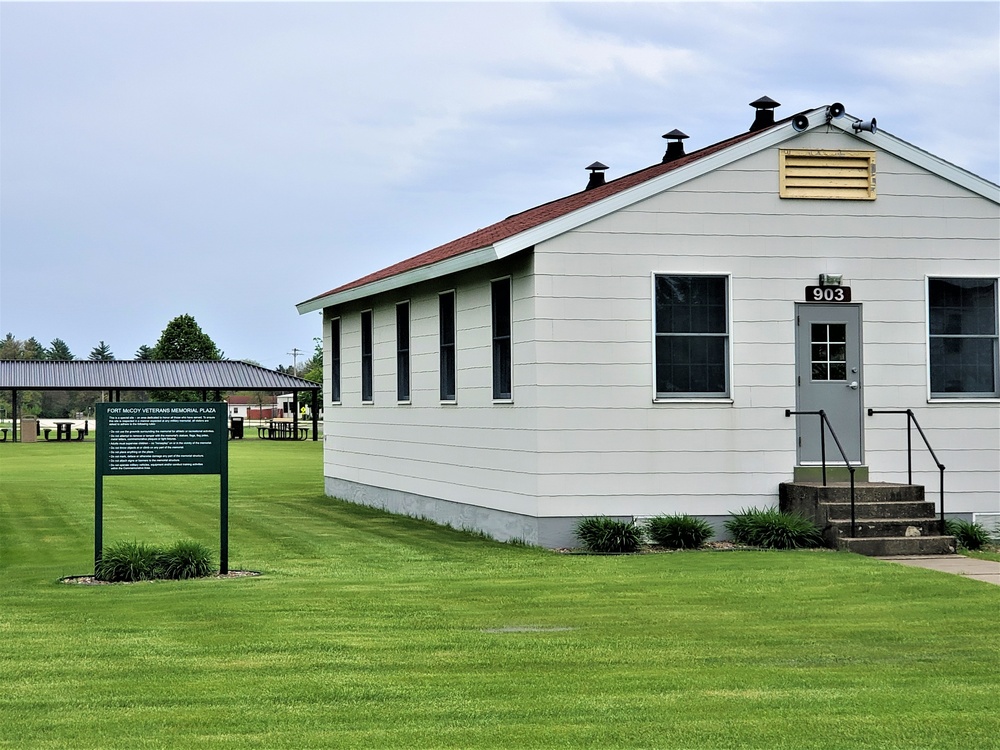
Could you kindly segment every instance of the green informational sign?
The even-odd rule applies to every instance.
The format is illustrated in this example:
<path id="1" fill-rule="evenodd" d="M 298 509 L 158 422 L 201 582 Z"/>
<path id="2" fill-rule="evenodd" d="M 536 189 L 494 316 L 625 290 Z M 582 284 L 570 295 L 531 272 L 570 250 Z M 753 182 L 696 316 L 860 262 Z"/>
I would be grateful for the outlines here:
<path id="1" fill-rule="evenodd" d="M 100 561 L 103 548 L 103 480 L 105 476 L 138 475 L 216 474 L 220 476 L 220 573 L 228 574 L 228 444 L 227 405 L 222 403 L 97 403 L 96 421 L 95 532 L 95 565 Z"/>
<path id="2" fill-rule="evenodd" d="M 97 444 L 98 470 L 104 475 L 185 474 L 220 474 L 228 438 L 226 405 L 221 403 L 105 403 L 97 405 Z"/>

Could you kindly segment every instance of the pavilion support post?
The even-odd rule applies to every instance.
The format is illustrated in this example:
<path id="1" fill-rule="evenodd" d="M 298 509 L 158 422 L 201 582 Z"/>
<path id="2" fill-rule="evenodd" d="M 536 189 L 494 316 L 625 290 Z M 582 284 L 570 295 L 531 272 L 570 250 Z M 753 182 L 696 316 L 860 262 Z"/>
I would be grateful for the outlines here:
<path id="1" fill-rule="evenodd" d="M 18 432 L 17 428 L 18 412 L 18 390 L 13 388 L 12 393 L 12 442 L 18 442 Z"/>
<path id="2" fill-rule="evenodd" d="M 319 397 L 318 399 L 319 391 L 313 389 L 312 394 L 312 401 L 311 405 L 312 411 L 312 419 L 313 441 L 318 441 L 318 427 Z"/>

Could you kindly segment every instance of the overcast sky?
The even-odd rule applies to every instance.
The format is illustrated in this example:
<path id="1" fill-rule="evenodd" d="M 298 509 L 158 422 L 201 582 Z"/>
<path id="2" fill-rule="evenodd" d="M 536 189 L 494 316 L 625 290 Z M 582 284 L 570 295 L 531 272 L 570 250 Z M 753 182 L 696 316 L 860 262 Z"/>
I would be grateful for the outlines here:
<path id="1" fill-rule="evenodd" d="M 190 313 L 230 359 L 252 359 L 268 367 L 291 363 L 293 348 L 309 353 L 321 332 L 318 312 L 299 317 L 294 304 L 532 206 L 582 190 L 591 161 L 607 163 L 609 180 L 660 161 L 669 129 L 686 131 L 688 152 L 747 130 L 754 116 L 748 103 L 765 94 L 782 103 L 778 118 L 840 100 L 854 117 L 877 117 L 880 128 L 994 182 L 1000 181 L 1000 7 L 999 3 L 398 3 L 112 3 L 78 4 L 0 3 L 0 335 L 63 341 L 82 359 L 103 339 L 119 359 L 131 359 L 142 344 L 153 346 L 171 318 Z"/>

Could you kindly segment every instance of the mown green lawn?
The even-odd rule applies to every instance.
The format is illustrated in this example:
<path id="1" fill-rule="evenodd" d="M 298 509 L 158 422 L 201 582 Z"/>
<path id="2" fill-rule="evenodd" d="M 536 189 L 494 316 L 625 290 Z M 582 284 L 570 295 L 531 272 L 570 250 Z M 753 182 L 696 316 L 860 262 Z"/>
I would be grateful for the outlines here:
<path id="1" fill-rule="evenodd" d="M 1000 745 L 1000 586 L 833 552 L 695 552 L 617 557 L 573 556 L 507 545 L 324 498 L 319 443 L 246 441 L 230 444 L 230 567 L 263 571 L 259 578 L 96 586 L 65 585 L 58 578 L 92 571 L 94 443 L 0 445 L 0 748 L 790 748 L 986 748 Z M 117 477 L 105 479 L 105 542 L 128 538 L 158 544 L 191 537 L 217 548 L 218 479 L 214 477 Z"/>

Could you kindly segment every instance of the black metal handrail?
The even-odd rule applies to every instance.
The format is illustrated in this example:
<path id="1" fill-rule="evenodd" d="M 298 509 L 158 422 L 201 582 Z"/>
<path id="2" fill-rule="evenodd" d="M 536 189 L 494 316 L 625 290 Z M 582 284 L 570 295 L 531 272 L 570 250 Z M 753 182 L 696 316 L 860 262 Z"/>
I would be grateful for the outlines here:
<path id="1" fill-rule="evenodd" d="M 835 432 L 826 415 L 825 410 L 811 411 L 796 411 L 785 409 L 785 416 L 800 415 L 818 415 L 820 420 L 821 458 L 823 487 L 827 486 L 827 478 L 825 450 L 826 443 L 825 436 L 827 428 L 830 432 L 849 472 L 850 482 L 851 528 L 851 538 L 856 537 L 855 490 L 855 475 L 856 467 L 852 466 Z"/>
<path id="2" fill-rule="evenodd" d="M 912 425 L 916 427 L 939 471 L 939 495 L 940 499 L 939 507 L 942 530 L 944 526 L 944 478 L 945 466 L 940 462 L 918 422 L 912 409 L 900 410 L 877 410 L 869 408 L 867 412 L 869 417 L 878 414 L 905 414 L 907 418 L 907 447 L 908 469 L 908 484 L 913 484 L 912 452 Z"/>

